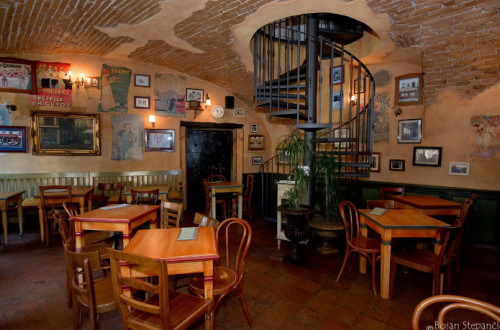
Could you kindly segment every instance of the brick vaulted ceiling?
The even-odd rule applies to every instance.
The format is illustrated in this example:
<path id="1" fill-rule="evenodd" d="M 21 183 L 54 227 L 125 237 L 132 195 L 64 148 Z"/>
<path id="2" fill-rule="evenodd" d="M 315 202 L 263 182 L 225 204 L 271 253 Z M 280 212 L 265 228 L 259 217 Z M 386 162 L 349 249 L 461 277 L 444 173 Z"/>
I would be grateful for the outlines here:
<path id="1" fill-rule="evenodd" d="M 248 101 L 253 97 L 253 74 L 246 69 L 233 47 L 234 39 L 231 28 L 241 23 L 249 16 L 258 12 L 258 8 L 272 2 L 293 5 L 303 0 L 276 1 L 266 0 L 172 0 L 168 1 L 154 0 L 0 0 L 0 54 L 11 56 L 28 53 L 35 54 L 48 54 L 92 55 L 104 57 L 128 59 L 166 67 L 211 82 Z M 423 54 L 439 53 L 440 57 L 450 49 L 467 47 L 463 40 L 468 21 L 483 20 L 468 31 L 467 40 L 494 42 L 495 53 L 498 57 L 499 4 L 494 0 L 392 0 L 368 0 L 366 3 L 376 16 L 381 13 L 389 16 L 391 23 L 391 38 L 398 47 L 404 48 L 416 46 L 423 48 Z M 314 12 L 316 3 L 332 4 L 331 12 L 335 14 L 335 3 L 350 3 L 350 0 L 307 0 Z M 498 83 L 498 69 L 492 71 L 486 85 Z M 476 92 L 477 88 L 471 87 L 463 93 L 470 97 Z M 491 33 L 484 33 L 486 24 L 490 24 Z M 455 34 L 454 38 L 443 41 L 450 33 Z M 439 20 L 446 20 L 446 24 L 439 26 Z M 458 11 L 459 17 L 450 16 Z M 423 59 L 424 73 L 427 64 Z M 465 87 L 457 82 L 458 89 Z M 481 72 L 489 72 L 487 66 Z"/>

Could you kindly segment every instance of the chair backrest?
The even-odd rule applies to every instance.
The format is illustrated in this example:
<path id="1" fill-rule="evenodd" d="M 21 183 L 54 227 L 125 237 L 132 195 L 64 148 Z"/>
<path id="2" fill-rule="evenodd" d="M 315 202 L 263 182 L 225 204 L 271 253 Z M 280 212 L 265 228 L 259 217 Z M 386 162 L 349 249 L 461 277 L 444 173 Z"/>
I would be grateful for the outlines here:
<path id="1" fill-rule="evenodd" d="M 244 194 L 244 198 L 251 199 L 253 194 L 254 184 L 254 175 L 252 174 L 248 174 L 246 180 L 245 190 Z"/>
<path id="2" fill-rule="evenodd" d="M 55 223 L 57 224 L 59 233 L 61 237 L 63 246 L 65 245 L 68 240 L 72 237 L 71 233 L 65 221 L 58 210 L 55 210 L 53 216 Z"/>
<path id="3" fill-rule="evenodd" d="M 159 259 L 153 259 L 112 249 L 109 250 L 111 269 L 111 274 L 115 299 L 117 301 L 122 323 L 123 329 L 133 328 L 135 329 L 145 327 L 146 321 L 150 322 L 154 322 L 157 327 L 163 329 L 172 329 L 169 319 L 169 299 L 168 268 L 167 263 Z M 121 274 L 120 263 L 125 263 L 129 265 L 137 265 L 148 274 L 155 274 L 154 278 L 158 277 L 158 281 L 150 280 L 151 276 L 143 277 L 127 277 Z M 138 324 L 139 318 L 130 319 L 131 312 L 136 314 L 141 310 L 144 317 L 145 324 Z M 155 328 L 149 323 L 149 329 Z M 150 297 L 158 297 L 149 301 Z M 135 292 L 131 296 L 130 292 Z"/>
<path id="4" fill-rule="evenodd" d="M 161 204 L 160 228 L 167 228 L 172 226 L 179 227 L 180 221 L 182 216 L 183 208 L 183 204 L 179 203 L 172 202 L 166 201 L 162 201 Z"/>
<path id="5" fill-rule="evenodd" d="M 239 218 L 229 218 L 219 223 L 221 224 L 217 227 L 216 236 L 217 244 L 220 256 L 219 264 L 232 269 L 237 273 L 238 283 L 242 280 L 244 273 L 246 256 L 252 239 L 252 230 L 250 225 L 246 220 Z"/>
<path id="6" fill-rule="evenodd" d="M 395 195 L 396 196 L 404 196 L 404 187 L 387 187 L 381 186 L 380 189 L 380 199 L 384 200 L 387 199 L 391 199 L 391 196 Z"/>
<path id="7" fill-rule="evenodd" d="M 79 214 L 79 205 L 78 203 L 68 202 L 63 202 L 63 206 L 67 214 L 71 217 L 73 217 Z"/>
<path id="8" fill-rule="evenodd" d="M 435 268 L 446 265 L 450 262 L 450 260 L 456 246 L 460 227 L 459 220 L 455 221 L 454 226 L 446 227 L 440 227 L 437 232 L 436 239 L 439 239 L 441 246 L 440 252 L 436 255 L 435 264 Z"/>
<path id="9" fill-rule="evenodd" d="M 210 210 L 211 201 L 210 194 L 210 189 L 208 183 L 209 182 L 205 179 L 203 179 L 202 181 L 203 191 L 204 189 L 205 207 L 205 214 L 209 214 Z"/>
<path id="10" fill-rule="evenodd" d="M 224 175 L 220 174 L 212 174 L 207 177 L 207 181 L 210 182 L 218 182 L 227 181 Z"/>
<path id="11" fill-rule="evenodd" d="M 39 186 L 40 192 L 40 198 L 42 206 L 46 207 L 51 207 L 53 208 L 58 207 L 62 207 L 63 203 L 72 201 L 72 197 L 71 186 L 67 185 L 50 185 L 46 186 Z"/>
<path id="12" fill-rule="evenodd" d="M 463 225 L 464 224 L 465 224 L 468 214 L 470 208 L 478 198 L 478 195 L 474 193 L 473 193 L 470 198 L 467 198 L 464 202 L 463 206 L 462 206 L 459 218 Z"/>
<path id="13" fill-rule="evenodd" d="M 442 305 L 441 309 L 438 314 L 437 324 L 433 319 L 431 327 L 427 326 L 427 329 L 431 328 L 442 329 L 446 328 L 445 318 L 447 313 L 454 310 L 468 310 L 480 313 L 486 315 L 496 322 L 500 323 L 500 307 L 481 301 L 466 297 L 453 295 L 435 295 L 421 301 L 414 310 L 412 320 L 412 330 L 418 330 L 422 328 L 419 325 L 421 317 L 424 313 L 425 309 L 432 305 L 437 303 Z M 467 315 L 463 319 L 463 321 L 470 321 L 470 315 L 462 313 L 454 313 L 454 315 Z M 454 317 L 452 324 L 461 324 Z"/>
<path id="14" fill-rule="evenodd" d="M 395 201 L 391 199 L 392 200 L 367 200 L 367 208 L 370 209 L 377 207 L 388 209 L 394 209 L 395 207 Z"/>
<path id="15" fill-rule="evenodd" d="M 131 194 L 132 200 L 131 204 L 153 205 L 156 205 L 158 202 L 159 192 L 159 188 L 147 191 L 143 190 L 139 191 L 137 190 L 131 189 Z"/>
<path id="16" fill-rule="evenodd" d="M 346 238 L 350 246 L 351 244 L 351 240 L 356 237 L 356 238 L 360 236 L 359 222 L 359 218 L 356 206 L 351 202 L 346 200 L 339 203 L 339 207 L 344 226 L 346 234 Z"/>
<path id="17" fill-rule="evenodd" d="M 198 212 L 196 212 L 194 218 L 193 223 L 196 224 L 201 227 L 207 226 L 211 226 L 212 227 L 217 228 L 220 223 L 220 221 L 211 217 L 205 215 Z"/>
<path id="18" fill-rule="evenodd" d="M 121 181 L 116 183 L 98 183 L 98 189 L 102 198 L 116 196 L 118 196 L 118 203 L 122 203 L 122 192 L 123 194 L 124 185 Z"/>

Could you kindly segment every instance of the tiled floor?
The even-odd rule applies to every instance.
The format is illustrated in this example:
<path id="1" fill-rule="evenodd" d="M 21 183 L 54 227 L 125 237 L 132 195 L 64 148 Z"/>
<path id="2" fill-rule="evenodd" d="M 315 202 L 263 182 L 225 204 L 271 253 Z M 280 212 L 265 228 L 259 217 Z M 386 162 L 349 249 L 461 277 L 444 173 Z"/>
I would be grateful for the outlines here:
<path id="1" fill-rule="evenodd" d="M 415 306 L 431 293 L 431 276 L 412 272 L 408 274 L 398 273 L 394 297 L 390 302 L 372 294 L 369 275 L 358 273 L 356 263 L 352 271 L 347 270 L 339 282 L 334 281 L 342 261 L 343 254 L 323 256 L 317 255 L 311 247 L 307 251 L 309 261 L 300 267 L 282 262 L 282 257 L 290 247 L 288 243 L 282 243 L 282 249 L 277 251 L 275 225 L 254 220 L 252 224 L 254 234 L 251 248 L 247 261 L 245 280 L 245 297 L 256 329 L 395 329 L 410 329 L 411 316 Z M 26 223 L 27 231 L 22 239 L 15 234 L 16 226 L 10 226 L 13 233 L 9 235 L 10 248 L 0 248 L 0 329 L 71 329 L 71 311 L 68 307 L 65 295 L 65 276 L 63 250 L 58 241 L 49 248 L 41 247 L 36 226 Z M 463 257 L 462 271 L 453 278 L 453 293 L 471 297 L 500 305 L 500 257 L 498 251 L 469 247 Z M 216 325 L 218 329 L 244 329 L 249 328 L 236 296 L 226 299 L 216 315 Z M 122 329 L 117 311 L 103 315 L 101 329 Z M 193 328 L 202 329 L 204 323 L 199 323 Z M 189 214 L 183 224 L 189 225 Z M 83 328 L 90 328 L 87 321 Z"/>

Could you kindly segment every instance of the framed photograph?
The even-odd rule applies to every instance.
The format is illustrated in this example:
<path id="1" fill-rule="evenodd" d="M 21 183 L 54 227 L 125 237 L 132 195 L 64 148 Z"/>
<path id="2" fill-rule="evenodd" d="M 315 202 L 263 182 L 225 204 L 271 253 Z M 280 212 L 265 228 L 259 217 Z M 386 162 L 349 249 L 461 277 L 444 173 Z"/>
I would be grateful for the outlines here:
<path id="1" fill-rule="evenodd" d="M 422 119 L 411 119 L 407 120 L 399 120 L 398 125 L 398 143 L 421 143 Z"/>
<path id="2" fill-rule="evenodd" d="M 175 135 L 174 130 L 170 129 L 144 129 L 145 152 L 175 152 Z"/>
<path id="3" fill-rule="evenodd" d="M 150 109 L 150 97 L 144 96 L 134 96 L 134 107 L 138 109 Z"/>
<path id="4" fill-rule="evenodd" d="M 244 108 L 234 108 L 233 111 L 233 116 L 236 117 L 244 117 Z"/>
<path id="5" fill-rule="evenodd" d="M 0 152 L 27 152 L 27 131 L 26 127 L 16 126 L 0 126 Z"/>
<path id="6" fill-rule="evenodd" d="M 343 65 L 339 66 L 335 66 L 331 68 L 331 84 L 334 85 L 344 83 L 344 70 Z"/>
<path id="7" fill-rule="evenodd" d="M 261 165 L 262 163 L 262 157 L 258 156 L 260 157 L 252 157 L 252 165 Z"/>
<path id="8" fill-rule="evenodd" d="M 150 75 L 134 74 L 134 86 L 139 87 L 150 87 Z"/>
<path id="9" fill-rule="evenodd" d="M 256 123 L 251 123 L 250 126 L 250 132 L 253 133 L 257 133 L 258 131 L 258 124 Z"/>
<path id="10" fill-rule="evenodd" d="M 35 61 L 31 61 L 13 58 L 6 58 L 0 57 L 0 92 L 7 92 L 37 94 L 36 63 Z"/>
<path id="11" fill-rule="evenodd" d="M 449 162 L 449 175 L 468 176 L 469 176 L 469 172 L 470 164 L 469 162 Z"/>
<path id="12" fill-rule="evenodd" d="M 413 74 L 408 74 L 400 76 L 395 78 L 395 105 L 415 105 L 423 103 L 423 75 L 420 73 L 415 73 Z"/>
<path id="13" fill-rule="evenodd" d="M 404 171 L 405 169 L 405 160 L 403 160 L 391 159 L 389 162 L 389 170 L 394 171 Z"/>
<path id="14" fill-rule="evenodd" d="M 195 101 L 201 103 L 205 102 L 204 101 L 204 90 L 202 89 L 198 89 L 186 88 L 186 101 L 188 102 Z"/>
<path id="15" fill-rule="evenodd" d="M 339 110 L 341 106 L 342 99 L 342 95 L 340 91 L 336 91 L 332 92 L 332 98 L 331 96 L 332 102 L 332 109 L 335 110 Z"/>
<path id="16" fill-rule="evenodd" d="M 370 172 L 380 172 L 380 153 L 378 152 L 372 152 L 371 161 Z"/>
<path id="17" fill-rule="evenodd" d="M 248 138 L 248 146 L 249 150 L 264 150 L 265 146 L 265 139 L 264 135 L 249 135 Z"/>
<path id="18" fill-rule="evenodd" d="M 441 167 L 442 147 L 414 147 L 413 160 L 413 166 L 430 166 Z"/>
<path id="19" fill-rule="evenodd" d="M 353 83 L 354 87 L 354 92 L 355 94 L 360 93 L 364 93 L 365 91 L 365 79 L 361 79 L 361 81 L 360 81 L 357 79 L 355 79 Z"/>
<path id="20" fill-rule="evenodd" d="M 84 87 L 87 88 L 99 88 L 99 77 L 85 77 L 84 82 Z"/>
<path id="21" fill-rule="evenodd" d="M 98 156 L 101 154 L 100 143 L 100 138 L 99 113 L 58 112 L 32 110 L 30 113 L 32 125 L 32 154 L 37 155 L 76 156 L 80 155 L 87 156 Z"/>

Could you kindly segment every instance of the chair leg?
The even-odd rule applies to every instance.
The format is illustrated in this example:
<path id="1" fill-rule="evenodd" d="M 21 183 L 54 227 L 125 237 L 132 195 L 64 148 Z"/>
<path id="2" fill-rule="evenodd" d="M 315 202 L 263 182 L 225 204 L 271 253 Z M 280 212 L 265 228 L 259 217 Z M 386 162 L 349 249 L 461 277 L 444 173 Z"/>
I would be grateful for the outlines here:
<path id="1" fill-rule="evenodd" d="M 440 289 L 440 283 L 441 285 L 440 277 L 440 273 L 438 270 L 436 273 L 436 270 L 433 274 L 433 295 L 439 295 Z"/>
<path id="2" fill-rule="evenodd" d="M 239 290 L 238 288 L 239 294 L 239 299 L 247 320 L 251 328 L 253 325 L 253 323 L 248 309 L 244 298 L 243 287 L 243 283 L 240 283 Z"/>
<path id="3" fill-rule="evenodd" d="M 80 319 L 80 307 L 76 298 L 76 296 L 73 292 L 72 295 L 73 313 L 73 329 L 79 329 Z"/>
<path id="4" fill-rule="evenodd" d="M 341 267 L 340 271 L 336 279 L 337 283 L 338 282 L 342 274 L 346 264 L 348 257 L 349 259 L 350 251 L 349 246 L 346 246 L 346 250 L 345 255 L 342 266 Z"/>

